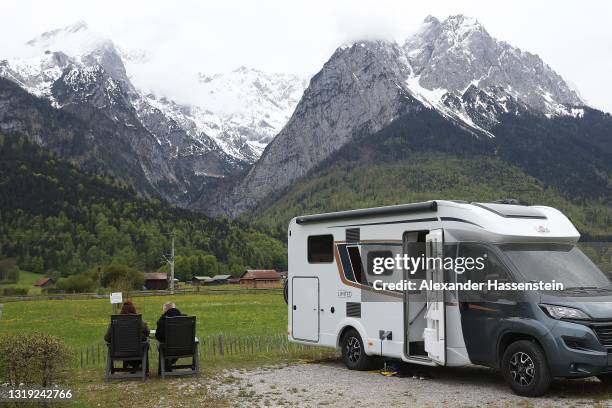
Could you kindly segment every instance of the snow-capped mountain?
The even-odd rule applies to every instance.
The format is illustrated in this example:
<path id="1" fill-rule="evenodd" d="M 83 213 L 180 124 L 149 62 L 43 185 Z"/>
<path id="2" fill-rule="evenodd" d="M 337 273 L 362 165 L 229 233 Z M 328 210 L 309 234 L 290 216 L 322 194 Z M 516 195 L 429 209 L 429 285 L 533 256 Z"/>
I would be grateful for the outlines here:
<path id="1" fill-rule="evenodd" d="M 91 31 L 85 23 L 80 22 L 74 25 L 45 33 L 26 44 L 23 58 L 0 61 L 0 76 L 12 81 L 31 94 L 46 100 L 56 109 L 67 112 L 90 124 L 94 128 L 90 135 L 96 146 L 104 143 L 103 136 L 105 129 L 99 129 L 100 122 L 91 122 L 91 108 L 102 114 L 122 130 L 116 130 L 117 136 L 125 138 L 130 150 L 120 152 L 131 157 L 133 173 L 142 174 L 146 179 L 135 183 L 142 192 L 154 192 L 174 203 L 185 204 L 202 191 L 202 187 L 243 168 L 247 163 L 227 153 L 207 134 L 188 131 L 196 126 L 192 123 L 179 123 L 157 106 L 153 99 L 135 88 L 129 78 L 119 50 L 112 41 Z M 31 138 L 53 146 L 53 141 L 47 141 L 43 135 L 32 133 Z M 104 165 L 109 172 L 113 172 L 115 164 L 110 157 Z M 119 179 L 123 178 L 123 174 L 115 174 Z M 43 125 L 40 132 L 46 131 Z"/>
<path id="2" fill-rule="evenodd" d="M 287 122 L 300 99 L 307 84 L 305 79 L 295 75 L 276 73 L 268 73 L 244 66 L 230 72 L 210 75 L 199 73 L 194 84 L 194 93 L 198 95 L 199 104 L 180 104 L 166 98 L 160 98 L 152 94 L 145 95 L 151 104 L 157 107 L 179 123 L 192 134 L 205 134 L 211 137 L 225 152 L 239 160 L 251 163 L 255 162 L 268 144 Z"/>
<path id="3" fill-rule="evenodd" d="M 122 49 L 109 39 L 97 34 L 82 23 L 45 33 L 28 42 L 21 57 L 0 61 L 0 130 L 20 132 L 91 170 L 109 173 L 145 193 L 159 195 L 170 202 L 214 213 L 236 215 L 254 206 L 265 197 L 286 188 L 328 160 L 343 147 L 386 130 L 400 119 L 441 117 L 445 124 L 492 148 L 486 151 L 501 152 L 508 146 L 509 123 L 515 118 L 528 131 L 531 118 L 538 118 L 538 126 L 546 126 L 546 120 L 582 120 L 591 111 L 573 88 L 538 57 L 493 38 L 475 19 L 454 15 L 443 21 L 428 16 L 420 29 L 403 43 L 380 41 L 360 41 L 339 47 L 309 83 L 302 78 L 284 74 L 272 74 L 244 67 L 223 74 L 193 74 L 193 93 L 197 101 L 179 101 L 143 86 L 137 75 L 152 61 L 147 51 Z M 531 148 L 531 139 L 521 140 L 520 149 Z M 528 158 L 533 152 L 520 151 Z"/>
<path id="4" fill-rule="evenodd" d="M 51 88 L 68 67 L 100 67 L 117 81 L 122 81 L 132 92 L 133 88 L 127 77 L 126 71 L 115 45 L 111 40 L 89 29 L 85 22 L 79 21 L 73 25 L 44 33 L 26 43 L 23 49 L 23 57 L 19 58 L 0 60 L 0 75 L 17 83 L 30 93 L 36 96 L 48 99 L 55 105 L 59 106 L 54 99 Z"/>
<path id="5" fill-rule="evenodd" d="M 288 121 L 301 97 L 307 84 L 306 80 L 295 75 L 265 72 L 243 66 L 229 73 L 211 75 L 199 74 L 199 86 L 196 90 L 206 102 L 205 108 L 197 108 L 193 116 L 201 123 L 205 132 L 213 137 L 230 151 L 245 144 L 253 151 L 252 156 L 258 158 L 265 147 Z M 243 149 L 239 148 L 237 154 Z"/>
<path id="6" fill-rule="evenodd" d="M 185 204 L 206 190 L 207 185 L 238 171 L 256 160 L 265 146 L 291 114 L 303 90 L 303 81 L 292 75 L 270 74 L 246 68 L 241 68 L 227 75 L 194 75 L 194 84 L 200 87 L 204 102 L 210 101 L 210 107 L 180 104 L 134 86 L 134 76 L 129 68 L 149 62 L 149 55 L 143 50 L 129 51 L 118 46 L 110 39 L 91 30 L 83 21 L 73 25 L 44 33 L 26 43 L 19 58 L 0 60 L 0 76 L 15 83 L 32 95 L 47 100 L 55 109 L 66 110 L 74 114 L 84 114 L 88 108 L 97 109 L 118 125 L 137 131 L 141 138 L 154 140 L 156 146 L 149 146 L 147 151 L 138 151 L 135 138 L 129 137 L 136 161 L 154 191 L 174 203 Z M 149 158 L 141 155 L 161 157 L 165 164 L 158 162 L 151 168 L 144 164 Z M 44 136 L 32 135 L 33 139 L 44 141 Z M 114 163 L 106 163 L 111 170 Z"/>
<path id="7" fill-rule="evenodd" d="M 479 89 L 482 96 L 488 96 L 503 103 L 510 100 L 519 101 L 533 109 L 540 111 L 550 116 L 572 114 L 571 106 L 585 104 L 580 98 L 553 69 L 548 66 L 536 55 L 523 51 L 504 42 L 494 39 L 476 19 L 457 14 L 441 22 L 433 16 L 426 18 L 421 28 L 402 45 L 410 70 L 408 80 L 410 89 L 438 109 L 458 112 L 456 101 L 468 92 L 473 94 L 475 89 Z"/>
<path id="8" fill-rule="evenodd" d="M 584 116 L 584 103 L 559 75 L 537 56 L 520 50 L 494 38 L 474 19 L 459 15 L 448 17 L 444 22 L 429 16 L 419 30 L 402 44 L 384 41 L 359 41 L 339 48 L 312 79 L 289 122 L 270 144 L 244 179 L 219 193 L 214 211 L 235 215 L 252 207 L 264 197 L 290 186 L 295 180 L 304 176 L 342 147 L 360 137 L 374 134 L 403 116 L 430 109 L 478 139 L 495 139 L 495 130 L 506 116 L 536 115 L 548 118 Z"/>

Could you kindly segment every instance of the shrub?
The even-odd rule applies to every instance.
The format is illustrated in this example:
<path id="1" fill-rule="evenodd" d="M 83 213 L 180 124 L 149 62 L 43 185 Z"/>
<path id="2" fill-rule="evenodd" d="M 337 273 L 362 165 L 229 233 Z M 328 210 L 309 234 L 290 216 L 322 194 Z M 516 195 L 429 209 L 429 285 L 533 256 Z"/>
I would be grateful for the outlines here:
<path id="1" fill-rule="evenodd" d="M 79 274 L 77 275 L 73 275 L 66 278 L 60 279 L 56 286 L 58 290 L 64 291 L 70 293 L 78 293 L 91 292 L 95 290 L 96 285 L 93 279 L 89 276 L 85 274 Z"/>
<path id="2" fill-rule="evenodd" d="M 9 287 L 7 288 L 3 288 L 0 292 L 3 296 L 18 296 L 27 295 L 29 290 L 26 288 L 21 288 Z"/>
<path id="3" fill-rule="evenodd" d="M 121 264 L 114 263 L 107 266 L 102 269 L 101 284 L 105 287 L 110 287 L 114 289 L 120 289 L 121 291 L 135 289 L 140 289 L 144 283 L 144 275 L 135 269 Z"/>
<path id="4" fill-rule="evenodd" d="M 71 353 L 65 344 L 57 337 L 41 332 L 32 332 L 28 333 L 8 334 L 0 335 L 0 382 L 15 386 L 22 384 L 35 387 L 49 387 L 60 381 L 63 368 L 67 366 L 71 358 Z"/>
<path id="5" fill-rule="evenodd" d="M 0 261 L 0 282 L 5 283 L 18 283 L 20 270 L 16 263 L 15 259 L 4 259 Z"/>

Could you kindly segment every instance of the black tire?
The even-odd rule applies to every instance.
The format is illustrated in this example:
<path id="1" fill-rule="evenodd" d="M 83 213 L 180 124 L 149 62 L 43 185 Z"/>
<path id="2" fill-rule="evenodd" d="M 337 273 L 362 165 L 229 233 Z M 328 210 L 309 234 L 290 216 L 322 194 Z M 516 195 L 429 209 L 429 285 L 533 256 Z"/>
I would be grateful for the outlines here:
<path id="1" fill-rule="evenodd" d="M 598 375 L 597 377 L 603 385 L 610 386 L 612 385 L 612 374 L 601 374 L 603 375 Z"/>
<path id="2" fill-rule="evenodd" d="M 537 397 L 543 395 L 548 389 L 552 381 L 552 378 L 544 352 L 538 344 L 533 341 L 525 340 L 519 340 L 509 345 L 503 355 L 501 369 L 502 367 L 502 373 L 507 383 L 516 394 L 529 397 Z"/>
<path id="3" fill-rule="evenodd" d="M 362 371 L 370 369 L 373 365 L 373 358 L 365 354 L 365 346 L 361 337 L 357 331 L 353 329 L 349 329 L 343 336 L 341 342 L 341 349 L 343 362 L 349 369 Z"/>

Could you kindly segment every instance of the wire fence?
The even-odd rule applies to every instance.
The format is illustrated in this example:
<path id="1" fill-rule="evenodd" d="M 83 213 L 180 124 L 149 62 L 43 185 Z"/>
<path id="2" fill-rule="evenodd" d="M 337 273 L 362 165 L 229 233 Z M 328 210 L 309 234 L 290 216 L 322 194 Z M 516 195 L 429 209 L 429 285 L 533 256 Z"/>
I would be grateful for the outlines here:
<path id="1" fill-rule="evenodd" d="M 274 358 L 301 357 L 320 358 L 330 354 L 330 350 L 319 347 L 289 342 L 286 335 L 281 334 L 261 336 L 234 336 L 226 334 L 218 334 L 199 338 L 198 354 L 201 363 L 236 357 L 249 359 L 256 358 Z M 108 350 L 105 342 L 78 348 L 74 350 L 73 366 L 79 368 L 103 367 L 106 363 Z M 149 358 L 150 364 L 156 364 L 159 358 L 156 341 L 150 341 Z"/>
<path id="2" fill-rule="evenodd" d="M 173 295 L 192 295 L 199 294 L 203 295 L 216 294 L 244 294 L 267 293 L 283 293 L 283 288 L 234 288 L 230 289 L 207 287 L 199 287 L 188 287 L 177 289 L 173 293 L 168 290 L 159 290 L 131 291 L 124 294 L 124 298 Z M 110 293 L 55 293 L 51 294 L 29 295 L 0 296 L 0 300 L 5 302 L 48 300 L 73 300 L 96 299 L 108 299 Z"/>

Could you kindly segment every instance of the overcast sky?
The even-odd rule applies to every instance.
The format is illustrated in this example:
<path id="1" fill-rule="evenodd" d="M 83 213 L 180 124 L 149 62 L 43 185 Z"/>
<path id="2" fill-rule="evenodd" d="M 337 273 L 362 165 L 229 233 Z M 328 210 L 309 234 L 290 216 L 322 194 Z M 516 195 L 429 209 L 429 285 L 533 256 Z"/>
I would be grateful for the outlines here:
<path id="1" fill-rule="evenodd" d="M 441 19 L 452 14 L 464 14 L 477 18 L 492 35 L 522 49 L 538 54 L 579 91 L 590 105 L 612 112 L 612 1 L 483 1 L 479 0 L 453 1 L 360 0 L 254 1 L 164 1 L 107 0 L 98 2 L 9 0 L 2 3 L 0 31 L 0 59 L 12 57 L 23 42 L 43 32 L 84 20 L 94 29 L 111 37 L 115 42 L 128 49 L 144 49 L 159 62 L 150 73 L 151 81 L 168 82 L 167 71 L 187 73 L 201 71 L 207 73 L 227 71 L 243 65 L 270 71 L 310 75 L 317 72 L 336 47 L 344 43 L 364 38 L 380 38 L 402 40 L 417 28 L 429 13 Z"/>

